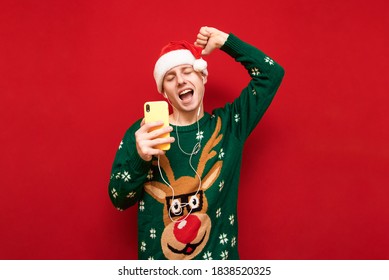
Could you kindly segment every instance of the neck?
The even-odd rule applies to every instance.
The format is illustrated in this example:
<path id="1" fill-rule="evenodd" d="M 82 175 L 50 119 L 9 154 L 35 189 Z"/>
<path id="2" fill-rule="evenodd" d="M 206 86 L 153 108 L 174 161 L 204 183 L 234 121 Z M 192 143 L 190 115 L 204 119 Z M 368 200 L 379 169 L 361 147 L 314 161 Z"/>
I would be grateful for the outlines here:
<path id="1" fill-rule="evenodd" d="M 187 112 L 181 112 L 177 110 L 173 110 L 173 113 L 170 115 L 169 120 L 171 124 L 181 126 L 185 126 L 190 125 L 195 123 L 204 116 L 204 112 L 203 107 L 202 105 L 199 112 L 197 108 L 195 111 Z"/>

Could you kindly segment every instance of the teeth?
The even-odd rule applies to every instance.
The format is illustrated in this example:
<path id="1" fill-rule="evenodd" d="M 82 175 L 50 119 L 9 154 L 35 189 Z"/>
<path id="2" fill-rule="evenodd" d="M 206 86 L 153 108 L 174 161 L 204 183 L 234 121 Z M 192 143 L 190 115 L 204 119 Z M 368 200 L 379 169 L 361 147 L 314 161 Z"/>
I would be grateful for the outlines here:
<path id="1" fill-rule="evenodd" d="M 192 91 L 189 89 L 183 91 L 178 95 L 183 95 Z"/>

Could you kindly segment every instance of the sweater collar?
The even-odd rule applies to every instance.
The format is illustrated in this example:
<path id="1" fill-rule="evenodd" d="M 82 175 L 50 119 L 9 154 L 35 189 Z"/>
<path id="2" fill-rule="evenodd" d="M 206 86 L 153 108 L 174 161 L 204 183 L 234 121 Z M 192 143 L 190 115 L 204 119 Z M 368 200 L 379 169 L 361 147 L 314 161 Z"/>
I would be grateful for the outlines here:
<path id="1" fill-rule="evenodd" d="M 205 112 L 204 111 L 204 116 L 198 121 L 199 123 L 198 125 L 197 122 L 196 122 L 190 125 L 184 126 L 180 126 L 169 124 L 173 127 L 173 131 L 176 132 L 177 132 L 177 127 L 179 132 L 187 132 L 196 131 L 198 130 L 198 126 L 200 127 L 204 126 L 207 121 L 211 118 L 211 115 L 209 113 Z"/>

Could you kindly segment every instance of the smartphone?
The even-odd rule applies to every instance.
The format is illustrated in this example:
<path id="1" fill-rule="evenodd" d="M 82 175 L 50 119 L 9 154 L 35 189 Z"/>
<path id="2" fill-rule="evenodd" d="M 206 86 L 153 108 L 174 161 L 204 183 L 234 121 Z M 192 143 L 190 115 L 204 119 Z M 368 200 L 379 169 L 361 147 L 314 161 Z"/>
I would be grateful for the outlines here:
<path id="1" fill-rule="evenodd" d="M 163 121 L 163 125 L 154 128 L 151 130 L 160 129 L 158 128 L 169 126 L 169 116 L 168 103 L 165 101 L 149 101 L 144 104 L 144 111 L 145 123 L 156 121 Z M 170 143 L 165 143 L 167 144 L 161 144 L 154 147 L 155 148 L 163 150 L 169 150 L 170 148 Z M 166 137 L 170 137 L 170 133 L 166 133 L 161 136 L 161 137 L 166 138 Z"/>

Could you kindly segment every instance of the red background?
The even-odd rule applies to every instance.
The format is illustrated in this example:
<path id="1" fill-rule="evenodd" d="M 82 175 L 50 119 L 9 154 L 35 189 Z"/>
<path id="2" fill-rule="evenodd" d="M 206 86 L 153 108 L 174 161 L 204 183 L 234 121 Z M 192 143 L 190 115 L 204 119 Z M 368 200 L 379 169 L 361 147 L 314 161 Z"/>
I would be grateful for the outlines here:
<path id="1" fill-rule="evenodd" d="M 170 40 L 181 39 L 193 40 L 200 26 L 207 25 L 229 32 L 258 47 L 278 61 L 286 70 L 285 79 L 271 107 L 248 141 L 245 150 L 239 199 L 240 249 L 242 259 L 389 259 L 389 190 L 388 69 L 388 15 L 386 1 L 333 0 L 317 1 L 302 0 L 246 1 L 215 1 L 209 2 L 101 0 L 87 1 L 16 1 L 3 1 L 0 5 L 0 90 L 1 94 L 0 167 L 0 259 L 133 259 L 137 258 L 136 207 L 120 213 L 109 202 L 107 189 L 112 161 L 122 137 L 129 125 L 141 116 L 143 101 L 159 99 L 152 75 L 153 66 L 161 47 Z M 205 101 L 207 111 L 232 100 L 249 80 L 243 68 L 222 52 L 216 52 L 207 58 L 210 72 Z"/>

